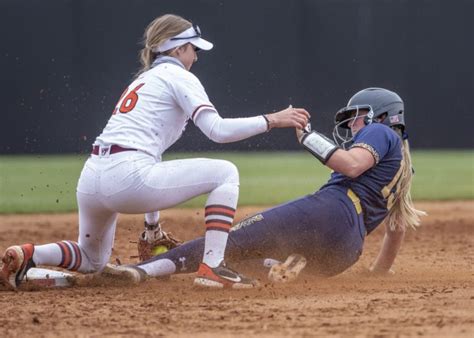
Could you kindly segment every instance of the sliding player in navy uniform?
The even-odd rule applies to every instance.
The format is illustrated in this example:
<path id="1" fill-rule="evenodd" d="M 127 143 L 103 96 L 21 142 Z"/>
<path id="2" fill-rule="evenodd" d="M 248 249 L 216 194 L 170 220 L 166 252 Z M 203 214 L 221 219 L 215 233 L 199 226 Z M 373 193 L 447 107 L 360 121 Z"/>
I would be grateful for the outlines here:
<path id="1" fill-rule="evenodd" d="M 365 237 L 385 220 L 386 231 L 380 252 L 370 270 L 376 272 L 389 272 L 401 245 L 407 228 L 419 226 L 419 217 L 425 213 L 415 209 L 411 200 L 410 189 L 412 178 L 412 166 L 404 119 L 404 105 L 402 99 L 394 92 L 380 88 L 369 88 L 356 93 L 344 108 L 338 111 L 335 116 L 334 137 L 338 145 L 316 131 L 297 132 L 299 142 L 319 160 L 334 171 L 327 183 L 317 192 L 267 210 L 238 223 L 230 233 L 226 254 L 228 262 L 267 257 L 283 260 L 290 255 L 289 261 L 273 266 L 270 276 L 283 275 L 293 269 L 298 273 L 304 265 L 301 261 L 307 261 L 307 270 L 328 276 L 339 274 L 354 264 L 361 254 Z M 107 272 L 138 282 L 149 276 L 153 277 L 179 273 L 190 273 L 198 270 L 204 246 L 204 239 L 200 238 L 134 266 L 108 267 Z M 225 283 L 220 280 L 215 283 L 215 287 L 226 287 Z M 229 285 L 233 284 L 236 274 L 229 277 Z"/>

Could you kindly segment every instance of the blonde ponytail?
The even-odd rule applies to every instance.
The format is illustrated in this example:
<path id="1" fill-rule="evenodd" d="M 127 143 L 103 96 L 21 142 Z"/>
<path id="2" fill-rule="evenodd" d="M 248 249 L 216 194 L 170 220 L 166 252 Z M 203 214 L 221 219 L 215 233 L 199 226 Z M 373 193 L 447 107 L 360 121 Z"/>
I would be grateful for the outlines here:
<path id="1" fill-rule="evenodd" d="M 153 62 L 157 55 L 157 54 L 152 51 L 150 47 L 144 47 L 140 52 L 140 62 L 142 66 L 139 72 L 140 74 L 148 70 Z"/>
<path id="2" fill-rule="evenodd" d="M 179 16 L 171 14 L 165 14 L 152 21 L 145 30 L 143 38 L 144 43 L 144 47 L 140 52 L 140 62 L 142 66 L 137 75 L 149 70 L 153 62 L 158 55 L 158 53 L 153 52 L 154 49 L 162 44 L 170 38 L 179 34 L 192 26 L 190 22 Z M 167 54 L 167 52 L 163 52 L 162 54 Z"/>
<path id="3" fill-rule="evenodd" d="M 416 229 L 416 227 L 420 225 L 420 217 L 427 214 L 423 211 L 418 210 L 414 207 L 411 195 L 411 187 L 413 175 L 412 168 L 412 164 L 408 140 L 403 140 L 403 144 L 402 153 L 403 157 L 401 165 L 401 173 L 397 184 L 396 195 L 392 206 L 389 211 L 387 218 L 388 225 L 391 230 L 394 231 L 398 228 L 403 230 L 410 227 Z M 399 130 L 396 131 L 400 134 Z"/>

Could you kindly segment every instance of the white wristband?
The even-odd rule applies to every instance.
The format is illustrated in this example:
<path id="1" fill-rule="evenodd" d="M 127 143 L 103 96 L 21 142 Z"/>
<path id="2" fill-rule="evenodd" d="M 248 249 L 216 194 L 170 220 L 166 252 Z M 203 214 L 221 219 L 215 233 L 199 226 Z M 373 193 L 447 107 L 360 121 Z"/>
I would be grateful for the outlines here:
<path id="1" fill-rule="evenodd" d="M 329 139 L 323 135 L 315 131 L 313 131 L 303 136 L 301 143 L 305 148 L 319 160 L 324 164 L 328 161 L 331 156 L 339 147 L 336 145 Z"/>

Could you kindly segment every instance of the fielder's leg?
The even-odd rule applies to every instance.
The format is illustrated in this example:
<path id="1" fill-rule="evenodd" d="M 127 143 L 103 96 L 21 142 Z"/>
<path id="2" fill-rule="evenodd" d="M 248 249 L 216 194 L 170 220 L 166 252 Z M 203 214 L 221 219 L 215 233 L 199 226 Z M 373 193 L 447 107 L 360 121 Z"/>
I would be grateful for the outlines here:
<path id="1" fill-rule="evenodd" d="M 112 249 L 117 216 L 117 214 L 101 207 L 99 202 L 89 195 L 77 193 L 79 209 L 79 242 L 66 240 L 55 243 L 40 245 L 27 244 L 9 247 L 6 251 L 3 258 L 3 264 L 0 277 L 13 288 L 18 288 L 30 268 L 38 266 L 56 266 L 72 271 L 87 273 L 97 272 L 104 268 L 110 257 Z"/>
<path id="2" fill-rule="evenodd" d="M 33 260 L 36 265 L 41 265 L 58 266 L 73 271 L 88 273 L 101 271 L 111 256 L 117 217 L 117 213 L 111 211 L 101 207 L 100 203 L 91 196 L 77 192 L 79 211 L 79 236 L 78 243 L 71 241 L 64 241 L 50 244 L 35 246 L 35 251 L 33 255 Z"/>

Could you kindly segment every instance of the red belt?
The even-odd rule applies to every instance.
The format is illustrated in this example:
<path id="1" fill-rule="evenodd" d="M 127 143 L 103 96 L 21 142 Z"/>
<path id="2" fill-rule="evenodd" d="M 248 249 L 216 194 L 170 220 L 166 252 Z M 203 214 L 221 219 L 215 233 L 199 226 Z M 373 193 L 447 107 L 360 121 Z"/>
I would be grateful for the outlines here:
<path id="1" fill-rule="evenodd" d="M 104 155 L 108 153 L 111 154 L 113 154 L 125 151 L 137 151 L 137 149 L 128 148 L 124 148 L 118 145 L 112 145 L 108 147 L 101 147 L 97 145 L 95 145 L 94 147 L 93 145 L 92 154 L 95 155 L 99 155 L 99 154 L 102 148 L 102 155 Z M 106 150 L 110 149 L 110 151 L 109 152 Z"/>

